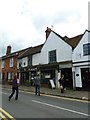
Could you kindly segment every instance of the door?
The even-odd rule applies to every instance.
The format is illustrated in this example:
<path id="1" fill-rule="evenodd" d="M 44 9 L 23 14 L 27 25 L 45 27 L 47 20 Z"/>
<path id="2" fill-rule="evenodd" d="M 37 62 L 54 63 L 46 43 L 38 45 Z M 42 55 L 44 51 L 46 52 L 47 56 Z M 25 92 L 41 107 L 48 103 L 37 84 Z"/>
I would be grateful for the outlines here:
<path id="1" fill-rule="evenodd" d="M 72 69 L 70 68 L 65 68 L 61 70 L 61 74 L 64 74 L 65 78 L 65 84 L 66 88 L 71 88 L 72 89 L 73 88 L 73 84 L 72 73 Z"/>
<path id="2" fill-rule="evenodd" d="M 85 90 L 89 90 L 90 92 L 90 73 L 89 68 L 81 68 L 81 72 L 82 84 L 82 89 Z"/>

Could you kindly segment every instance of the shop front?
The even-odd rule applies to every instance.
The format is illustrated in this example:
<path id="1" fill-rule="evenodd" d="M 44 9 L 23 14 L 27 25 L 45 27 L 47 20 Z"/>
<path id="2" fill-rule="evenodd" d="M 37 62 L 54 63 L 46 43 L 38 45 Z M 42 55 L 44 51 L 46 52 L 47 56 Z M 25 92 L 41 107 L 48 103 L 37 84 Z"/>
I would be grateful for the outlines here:
<path id="1" fill-rule="evenodd" d="M 20 68 L 17 74 L 18 74 L 18 75 L 20 79 L 20 83 L 26 85 L 28 85 L 30 81 L 29 80 L 29 72 L 28 68 Z"/>
<path id="2" fill-rule="evenodd" d="M 55 88 L 58 80 L 57 78 L 58 74 L 56 71 L 58 71 L 59 66 L 58 63 L 51 63 L 53 64 L 49 64 L 40 66 L 41 76 L 42 81 L 41 79 L 41 85 L 47 87 L 52 88 L 52 85 L 50 81 L 51 79 L 53 82 L 53 83 L 55 86 Z M 56 75 L 56 73 L 57 73 L 57 74 Z"/>
<path id="3" fill-rule="evenodd" d="M 56 77 L 57 79 L 56 71 L 58 71 L 58 64 L 47 64 L 45 65 L 32 66 L 34 67 L 30 68 L 31 78 L 34 77 L 35 77 L 37 71 L 41 72 L 40 73 L 41 79 L 41 86 L 46 87 L 52 88 L 50 87 L 52 87 L 50 81 L 51 80 L 53 80 L 53 82 L 55 85 L 56 87 L 56 79 L 57 81 Z"/>
<path id="4" fill-rule="evenodd" d="M 64 74 L 65 78 L 65 87 L 68 88 L 72 89 L 73 87 L 73 82 L 72 69 L 72 63 L 63 63 L 59 65 L 59 70 L 61 74 Z"/>

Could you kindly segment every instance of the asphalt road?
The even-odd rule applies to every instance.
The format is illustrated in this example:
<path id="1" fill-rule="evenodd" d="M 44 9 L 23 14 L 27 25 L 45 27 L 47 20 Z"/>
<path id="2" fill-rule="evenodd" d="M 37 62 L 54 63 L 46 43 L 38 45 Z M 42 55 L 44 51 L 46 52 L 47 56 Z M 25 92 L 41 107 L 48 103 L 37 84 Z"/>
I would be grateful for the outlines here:
<path id="1" fill-rule="evenodd" d="M 8 102 L 8 96 L 10 95 L 11 91 L 12 90 L 9 90 L 3 89 L 1 93 L 2 93 L 2 108 L 6 111 L 12 116 L 15 118 L 88 118 L 88 105 L 89 107 L 88 103 L 80 100 L 80 101 L 73 100 L 69 98 L 70 99 L 65 99 L 57 97 L 47 96 L 46 96 L 42 94 L 40 95 L 42 96 L 38 96 L 33 93 L 27 92 L 19 91 L 19 98 L 16 102 L 15 100 L 15 96 L 14 95 L 10 102 L 9 100 Z"/>

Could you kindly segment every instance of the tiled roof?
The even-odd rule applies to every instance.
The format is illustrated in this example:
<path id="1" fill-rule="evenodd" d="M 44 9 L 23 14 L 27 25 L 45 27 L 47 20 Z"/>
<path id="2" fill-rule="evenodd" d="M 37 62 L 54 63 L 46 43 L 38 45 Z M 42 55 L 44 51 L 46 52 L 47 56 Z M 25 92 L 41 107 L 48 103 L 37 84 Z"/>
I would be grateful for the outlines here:
<path id="1" fill-rule="evenodd" d="M 22 58 L 27 56 L 30 55 L 35 54 L 41 52 L 41 50 L 43 46 L 45 43 L 34 47 L 29 47 L 25 49 L 23 49 L 19 51 L 17 51 L 13 53 L 11 53 L 1 57 L 1 59 L 4 59 L 15 56 L 18 56 L 18 58 Z M 67 43 L 71 46 L 73 47 L 71 48 L 75 48 L 78 44 L 81 39 L 85 33 L 86 31 L 90 32 L 89 30 L 86 30 L 84 33 L 74 37 L 70 38 L 69 38 L 66 36 L 63 37 L 58 34 L 49 28 L 47 26 L 47 31 L 48 29 L 50 33 L 53 32 L 55 34 Z M 45 40 L 45 42 L 46 42 L 46 41 Z"/>
<path id="2" fill-rule="evenodd" d="M 9 54 L 5 55 L 1 57 L 2 60 L 5 59 L 12 57 L 17 56 L 20 54 L 21 54 L 30 48 L 25 48 L 27 49 L 23 49 Z"/>
<path id="3" fill-rule="evenodd" d="M 75 48 L 76 47 L 83 36 L 87 30 L 84 32 L 84 34 L 81 34 L 77 36 L 70 38 L 66 36 L 63 37 L 52 30 L 50 30 L 63 40 L 67 43 L 73 48 Z M 89 31 L 88 30 L 88 32 L 89 32 Z"/>
<path id="4" fill-rule="evenodd" d="M 65 41 L 69 44 L 74 48 L 76 47 L 86 32 L 89 32 L 90 34 L 90 31 L 88 30 L 84 30 L 86 31 L 82 34 L 78 35 L 74 37 L 65 39 Z"/>
<path id="5" fill-rule="evenodd" d="M 49 32 L 53 32 L 55 34 L 67 43 L 74 49 L 78 44 L 82 38 L 83 36 L 86 32 L 90 32 L 89 30 L 85 30 L 85 32 L 84 33 L 71 38 L 70 38 L 66 36 L 63 37 L 51 29 L 47 27 L 47 30 L 49 30 Z"/>
<path id="6" fill-rule="evenodd" d="M 70 38 L 64 39 L 66 42 L 74 48 L 76 47 L 83 36 L 83 34 Z"/>
<path id="7" fill-rule="evenodd" d="M 31 55 L 41 52 L 41 50 L 43 46 L 43 44 L 33 47 L 31 47 L 22 54 L 17 57 L 20 58 L 21 58 Z"/>

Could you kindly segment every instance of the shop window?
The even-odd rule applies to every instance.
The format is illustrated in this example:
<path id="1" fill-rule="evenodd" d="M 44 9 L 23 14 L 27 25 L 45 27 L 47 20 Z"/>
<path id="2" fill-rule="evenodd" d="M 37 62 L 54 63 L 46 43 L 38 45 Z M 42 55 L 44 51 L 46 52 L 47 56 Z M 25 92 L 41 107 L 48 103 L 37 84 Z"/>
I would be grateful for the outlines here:
<path id="1" fill-rule="evenodd" d="M 90 43 L 86 44 L 84 44 L 83 47 L 83 55 L 90 55 Z"/>
<path id="2" fill-rule="evenodd" d="M 49 51 L 49 63 L 56 62 L 56 50 L 52 50 L 54 51 Z"/>

